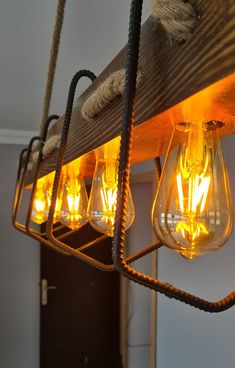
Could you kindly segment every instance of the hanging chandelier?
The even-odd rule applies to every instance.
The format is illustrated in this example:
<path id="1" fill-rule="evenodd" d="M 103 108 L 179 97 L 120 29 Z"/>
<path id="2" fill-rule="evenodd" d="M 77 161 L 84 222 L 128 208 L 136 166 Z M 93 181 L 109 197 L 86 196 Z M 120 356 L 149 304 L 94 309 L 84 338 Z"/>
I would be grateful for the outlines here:
<path id="1" fill-rule="evenodd" d="M 127 278 L 177 300 L 207 312 L 222 312 L 235 304 L 235 291 L 217 302 L 207 301 L 136 270 L 132 265 L 134 261 L 164 246 L 176 251 L 189 260 L 216 250 L 225 244 L 231 233 L 233 225 L 233 210 L 230 184 L 220 142 L 221 135 L 234 133 L 234 122 L 227 106 L 224 110 L 226 94 L 234 85 L 234 66 L 231 60 L 224 68 L 215 49 L 212 68 L 206 79 L 198 69 L 195 76 L 186 70 L 190 64 L 190 59 L 185 64 L 185 76 L 177 66 L 184 61 L 190 51 L 194 52 L 196 42 L 203 38 L 208 11 L 202 2 L 200 10 L 204 12 L 204 21 L 196 20 L 191 5 L 179 2 L 185 12 L 179 20 L 180 28 L 172 29 L 170 21 L 166 28 L 179 41 L 189 41 L 170 44 L 160 25 L 153 30 L 153 19 L 149 20 L 141 27 L 142 0 L 133 0 L 131 5 L 130 24 L 128 46 L 98 78 L 90 71 L 82 70 L 75 74 L 71 81 L 64 118 L 52 114 L 46 121 L 41 136 L 32 139 L 28 147 L 21 152 L 17 177 L 13 211 L 13 224 L 15 228 L 66 256 L 73 256 L 103 271 L 118 271 Z M 136 161 L 155 157 L 155 169 L 157 190 L 152 210 L 152 225 L 158 241 L 143 247 L 137 253 L 127 256 L 126 241 L 126 230 L 133 224 L 135 213 L 130 186 L 130 169 L 133 155 Z M 108 264 L 86 253 L 92 247 L 101 246 L 107 237 L 113 237 L 112 263 Z M 76 249 L 70 245 L 70 237 L 81 231 L 87 222 L 101 235 L 87 244 L 77 244 Z M 77 109 L 73 110 L 76 87 L 80 79 L 86 77 L 93 83 L 79 100 Z M 49 141 L 54 139 L 56 131 L 57 152 L 51 157 L 45 158 L 45 151 Z M 22 203 L 28 203 L 25 221 L 18 221 Z M 154 0 L 154 9 L 164 25 L 164 15 L 158 2 Z M 226 37 L 229 32 L 229 24 L 227 29 L 223 29 L 207 37 Z M 86 189 L 85 180 L 93 171 L 93 178 L 89 197 Z M 205 44 L 197 49 L 199 57 L 207 59 Z M 169 145 L 162 170 L 159 156 L 165 152 L 166 141 Z M 174 128 L 170 140 L 169 136 L 172 116 L 174 121 Z M 176 57 L 167 59 L 167 66 L 163 66 L 163 55 Z M 187 91 L 187 84 L 194 83 L 193 93 Z M 218 97 L 218 87 L 224 91 L 222 98 Z M 46 223 L 46 232 L 40 229 L 41 223 Z M 121 66 L 127 51 L 126 67 Z M 161 79 L 161 68 L 165 74 L 166 82 Z M 230 53 L 235 54 L 235 40 Z M 235 13 L 235 6 L 231 4 L 230 11 Z M 48 128 L 56 120 L 53 130 Z M 169 79 L 175 75 L 175 84 Z M 169 127 L 163 126 L 165 118 Z M 155 106 L 159 98 L 162 104 Z M 161 44 L 165 49 L 160 53 Z M 192 27 L 196 27 L 191 37 Z M 227 60 L 226 51 L 223 57 Z"/>

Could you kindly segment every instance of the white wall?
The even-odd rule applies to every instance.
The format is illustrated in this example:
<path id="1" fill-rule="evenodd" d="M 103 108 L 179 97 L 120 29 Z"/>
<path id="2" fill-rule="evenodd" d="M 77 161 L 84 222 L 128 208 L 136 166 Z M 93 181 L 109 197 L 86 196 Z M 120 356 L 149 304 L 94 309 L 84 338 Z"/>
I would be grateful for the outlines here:
<path id="1" fill-rule="evenodd" d="M 1 88 L 0 93 L 0 109 L 1 113 L 0 128 L 13 129 L 36 130 L 40 118 L 40 114 L 46 81 L 49 53 L 56 9 L 57 0 L 22 0 L 18 1 L 0 0 L 0 42 L 1 46 L 0 73 Z M 60 115 L 65 111 L 69 85 L 73 75 L 80 69 L 89 69 L 98 75 L 104 68 L 117 54 L 127 41 L 130 0 L 71 0 L 66 3 L 64 22 L 56 72 L 54 89 L 52 97 L 51 112 Z M 150 13 L 151 1 L 147 0 L 144 4 L 143 18 Z M 84 79 L 78 85 L 76 96 L 80 94 L 83 87 L 90 83 Z M 12 107 L 14 105 L 14 114 L 10 114 Z"/>
<path id="2" fill-rule="evenodd" d="M 150 363 L 150 296 L 150 290 L 131 281 L 128 281 L 128 312 L 127 335 L 127 342 L 128 368 L 148 368 Z M 152 231 L 150 219 L 150 215 L 152 200 L 152 183 L 143 183 L 141 184 L 135 184 L 131 187 L 136 213 L 135 221 L 130 229 L 128 235 L 128 247 L 131 255 L 145 245 L 152 243 Z M 140 271 L 149 273 L 151 268 L 151 261 L 150 257 L 145 257 L 134 263 L 133 266 Z"/>
<path id="3" fill-rule="evenodd" d="M 28 237 L 16 231 L 11 224 L 11 211 L 18 156 L 21 147 L 12 145 L 0 145 L 0 166 L 1 170 L 0 191 L 0 296 L 0 368 L 39 368 L 39 258 L 39 248 L 38 244 Z"/>
<path id="4" fill-rule="evenodd" d="M 235 339 L 235 307 L 218 315 L 206 313 L 172 300 L 160 295 L 158 299 L 158 363 L 157 368 L 167 368 L 171 367 L 178 368 L 210 368 L 235 367 L 234 343 Z M 191 292 L 199 296 L 213 300 L 223 297 L 227 293 L 235 289 L 235 231 L 229 241 L 221 250 L 210 255 L 203 256 L 192 262 L 187 261 L 177 254 L 172 251 L 165 249 L 159 250 L 159 278 Z M 235 204 L 235 174 L 234 157 L 235 153 L 234 136 L 224 138 L 223 142 L 224 150 L 228 165 Z"/>

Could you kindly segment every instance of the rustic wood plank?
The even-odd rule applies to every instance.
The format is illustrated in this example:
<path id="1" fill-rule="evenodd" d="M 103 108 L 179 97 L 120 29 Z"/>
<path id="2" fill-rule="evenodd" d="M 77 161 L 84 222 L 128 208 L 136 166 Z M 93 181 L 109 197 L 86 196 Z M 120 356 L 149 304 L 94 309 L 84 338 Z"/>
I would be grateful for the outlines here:
<path id="1" fill-rule="evenodd" d="M 224 121 L 227 125 L 221 130 L 221 134 L 232 134 L 235 130 L 234 103 L 235 97 L 235 26 L 235 0 L 193 0 L 191 1 L 199 16 L 198 25 L 189 41 L 180 45 L 168 38 L 162 27 L 150 18 L 145 23 L 142 27 L 140 50 L 140 63 L 143 73 L 143 77 L 137 89 L 137 99 L 133 154 L 133 163 L 145 160 L 165 153 L 171 132 L 173 124 L 178 121 L 193 119 L 216 119 Z M 65 159 L 66 163 L 89 152 L 120 134 L 120 126 L 123 98 L 119 97 L 105 109 L 101 115 L 93 122 L 87 122 L 81 117 L 80 108 L 82 103 L 109 74 L 125 66 L 126 48 L 124 48 L 79 99 L 79 104 L 74 108 Z M 54 169 L 56 156 L 55 154 L 43 163 L 41 171 L 41 177 Z M 92 174 L 94 163 L 94 156 L 90 153 L 84 168 L 87 177 Z M 52 129 L 51 134 L 60 132 L 63 121 L 61 117 Z M 28 182 L 32 181 L 29 176 Z"/>

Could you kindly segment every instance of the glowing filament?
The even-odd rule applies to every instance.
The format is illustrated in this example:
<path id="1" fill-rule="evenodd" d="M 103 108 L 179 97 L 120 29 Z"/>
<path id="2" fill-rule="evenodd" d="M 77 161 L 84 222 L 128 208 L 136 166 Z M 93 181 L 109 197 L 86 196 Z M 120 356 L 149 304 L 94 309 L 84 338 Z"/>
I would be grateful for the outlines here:
<path id="1" fill-rule="evenodd" d="M 119 137 L 114 140 L 105 144 L 104 146 L 100 147 L 96 150 L 96 166 L 93 178 L 87 213 L 90 223 L 94 229 L 109 236 L 114 236 L 114 230 L 117 202 L 118 169 L 118 167 L 120 138 Z M 130 189 L 128 186 L 128 193 L 126 211 L 126 228 L 129 228 L 133 222 L 134 218 L 134 209 Z"/>
<path id="2" fill-rule="evenodd" d="M 42 199 L 38 199 L 40 198 L 36 199 L 35 200 L 35 208 L 37 212 L 41 212 L 44 211 L 44 210 L 46 206 L 45 201 Z"/>
<path id="3" fill-rule="evenodd" d="M 202 214 L 205 208 L 207 198 L 211 179 L 210 176 L 205 176 L 209 162 L 208 155 L 206 157 L 204 166 L 199 166 L 194 163 L 188 161 L 188 152 L 187 150 L 184 158 L 180 157 L 180 170 L 176 176 L 179 204 L 181 214 L 187 218 L 186 222 L 182 221 L 177 224 L 176 231 L 181 233 L 184 238 L 188 238 L 193 242 L 203 234 L 208 234 L 208 231 L 205 225 L 197 219 L 197 216 Z M 184 196 L 184 189 L 186 194 Z"/>
<path id="4" fill-rule="evenodd" d="M 101 191 L 102 206 L 103 208 L 104 214 L 102 218 L 106 223 L 107 224 L 111 224 L 112 226 L 114 225 L 116 208 L 117 190 L 116 188 L 114 189 L 109 188 L 111 189 L 102 188 Z"/>
<path id="5" fill-rule="evenodd" d="M 71 222 L 78 221 L 82 218 L 81 214 L 79 212 L 80 194 L 72 193 L 70 194 L 67 195 L 68 210 L 69 208 L 70 218 Z"/>
<path id="6" fill-rule="evenodd" d="M 198 206 L 200 206 L 199 211 L 201 213 L 203 213 L 205 206 L 209 188 L 210 184 L 210 178 L 209 176 L 201 179 L 201 182 L 199 182 L 199 176 L 197 175 L 196 174 L 195 178 L 189 178 L 188 183 L 188 199 L 187 197 L 188 203 L 188 213 L 192 214 L 194 213 L 196 214 Z M 183 186 L 182 181 L 182 176 L 180 172 L 178 175 L 177 173 L 177 186 L 179 199 L 180 209 L 183 215 L 185 213 L 184 202 Z"/>
<path id="7" fill-rule="evenodd" d="M 45 213 L 47 205 L 47 200 L 43 191 L 44 190 L 39 189 L 36 194 L 34 201 L 33 211 L 32 214 L 32 220 L 37 223 L 40 224 L 46 221 L 47 213 Z"/>
<path id="8" fill-rule="evenodd" d="M 55 209 L 54 214 L 54 222 L 60 221 L 59 220 L 60 216 L 61 206 L 62 201 L 60 197 L 58 196 L 56 199 Z M 47 191 L 47 195 L 46 197 L 48 209 L 50 209 L 51 204 L 52 190 L 52 183 Z"/>
<path id="9" fill-rule="evenodd" d="M 87 209 L 87 195 L 85 186 L 84 182 L 82 178 L 79 174 L 75 174 L 71 173 L 72 169 L 64 179 L 62 200 L 60 221 L 65 225 L 69 227 L 74 230 L 77 230 L 87 222 L 87 217 L 86 213 Z"/>

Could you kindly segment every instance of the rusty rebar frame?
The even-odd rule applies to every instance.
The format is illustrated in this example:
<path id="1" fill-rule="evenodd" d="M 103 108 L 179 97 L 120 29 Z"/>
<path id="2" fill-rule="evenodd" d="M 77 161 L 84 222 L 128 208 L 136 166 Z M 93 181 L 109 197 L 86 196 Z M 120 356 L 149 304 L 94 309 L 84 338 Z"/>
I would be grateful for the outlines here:
<path id="1" fill-rule="evenodd" d="M 40 168 L 42 161 L 42 152 L 46 139 L 50 123 L 54 120 L 60 117 L 56 115 L 51 115 L 47 120 L 45 127 L 44 132 L 42 137 L 33 137 L 30 141 L 28 148 L 23 149 L 20 155 L 19 164 L 18 168 L 14 201 L 13 210 L 12 222 L 14 227 L 21 232 L 31 237 L 45 245 L 62 254 L 67 256 L 71 254 L 64 251 L 53 244 L 48 240 L 46 232 L 40 232 L 30 227 L 31 219 L 32 208 L 35 194 L 37 186 L 37 181 L 39 177 Z M 17 217 L 20 207 L 22 195 L 24 188 L 28 165 L 30 161 L 31 155 L 33 152 L 33 144 L 38 141 L 39 154 L 36 163 L 35 169 L 34 180 L 32 186 L 31 195 L 29 201 L 29 206 L 27 212 L 26 220 L 24 224 L 17 221 Z M 58 239 L 63 238 L 70 236 L 79 230 L 71 230 L 67 227 L 63 225 L 53 226 L 52 232 L 55 233 L 60 230 L 66 230 L 66 232 L 62 234 L 57 236 Z M 78 248 L 81 252 L 93 246 L 94 242 L 92 241 L 82 245 Z M 101 241 L 104 237 L 100 239 Z"/>
<path id="2" fill-rule="evenodd" d="M 23 149 L 20 155 L 16 181 L 14 200 L 13 207 L 12 223 L 15 228 L 19 231 L 31 237 L 54 250 L 58 251 L 58 249 L 51 244 L 46 238 L 46 234 L 38 231 L 30 227 L 30 223 L 32 208 L 33 199 L 35 194 L 37 181 L 40 167 L 42 159 L 42 150 L 47 136 L 48 130 L 50 123 L 54 120 L 56 120 L 60 117 L 56 115 L 51 115 L 47 120 L 45 127 L 44 132 L 42 137 L 33 137 L 30 141 L 28 148 Z M 17 218 L 19 211 L 26 178 L 27 170 L 31 155 L 33 151 L 33 145 L 37 140 L 39 144 L 39 154 L 36 165 L 35 170 L 35 176 L 32 189 L 25 223 L 21 223 L 17 221 Z M 62 229 L 62 226 L 58 226 L 53 229 L 55 232 Z M 67 255 L 65 252 L 61 251 L 62 255 Z"/>
<path id="3" fill-rule="evenodd" d="M 74 256 L 87 263 L 103 271 L 114 271 L 115 269 L 114 264 L 106 264 L 82 252 L 82 251 L 103 241 L 108 236 L 103 235 L 89 243 L 83 245 L 75 249 L 61 241 L 62 237 L 56 237 L 53 232 L 53 220 L 55 211 L 57 195 L 58 197 L 60 179 L 63 165 L 71 119 L 72 111 L 77 84 L 82 77 L 86 77 L 94 81 L 94 74 L 86 70 L 81 70 L 75 74 L 71 82 L 69 90 L 66 109 L 58 154 L 55 174 L 52 193 L 51 202 L 46 230 L 47 236 L 51 243 L 59 249 Z M 157 242 L 126 258 L 127 263 L 130 263 L 153 251 L 161 246 L 160 242 Z"/>
<path id="4" fill-rule="evenodd" d="M 28 148 L 23 149 L 20 155 L 19 164 L 17 174 L 16 184 L 13 208 L 12 222 L 14 227 L 19 231 L 33 238 L 41 243 L 66 256 L 72 255 L 104 271 L 114 271 L 115 269 L 114 264 L 105 264 L 82 253 L 93 246 L 100 243 L 108 237 L 103 235 L 85 244 L 79 245 L 79 247 L 75 249 L 61 241 L 63 239 L 74 234 L 82 229 L 72 230 L 63 225 L 54 226 L 53 220 L 47 227 L 47 232 L 40 232 L 34 229 L 30 226 L 33 203 L 37 186 L 37 180 L 38 180 L 43 157 L 42 152 L 47 136 L 50 123 L 54 120 L 60 117 L 56 115 L 52 115 L 47 120 L 42 137 L 34 137 L 30 140 Z M 28 209 L 25 223 L 21 223 L 17 221 L 17 216 L 18 216 L 27 173 L 28 167 L 35 142 L 38 142 L 37 148 L 39 153 L 34 169 L 34 179 L 32 186 Z M 69 96 L 71 97 L 71 90 L 73 90 L 73 99 L 68 99 L 67 110 L 67 116 L 62 133 L 62 137 L 63 142 L 61 143 L 58 155 L 65 153 L 68 133 L 70 124 L 74 96 L 77 82 L 82 77 L 90 77 L 91 81 L 95 79 L 95 75 L 88 71 L 84 70 L 77 73 L 74 77 L 72 81 Z M 160 247 L 161 243 L 157 242 L 126 258 L 127 263 L 132 262 Z M 58 165 L 56 173 L 58 178 L 60 178 L 63 162 L 63 158 Z M 56 174 L 55 175 L 53 186 L 56 186 L 56 199 L 59 187 L 59 179 L 56 182 Z M 52 218 L 54 217 L 55 203 L 51 198 L 51 207 L 49 215 L 53 212 Z M 68 231 L 60 235 L 55 235 L 56 232 L 64 229 Z M 52 237 L 47 236 L 49 227 L 50 235 Z M 78 80 L 74 85 L 74 80 Z"/>
<path id="5" fill-rule="evenodd" d="M 122 126 L 120 155 L 118 175 L 118 188 L 117 207 L 115 225 L 113 248 L 113 258 L 116 269 L 123 275 L 129 279 L 137 283 L 159 292 L 170 298 L 173 298 L 189 305 L 207 312 L 216 313 L 221 312 L 230 308 L 235 304 L 235 290 L 224 298 L 215 302 L 211 302 L 200 298 L 177 288 L 169 284 L 149 276 L 136 270 L 127 263 L 124 256 L 125 252 L 125 229 L 128 189 L 130 178 L 130 164 L 135 105 L 136 91 L 136 82 L 138 62 L 141 22 L 143 0 L 132 0 L 131 7 L 128 46 L 124 101 L 124 105 L 122 119 Z"/>

